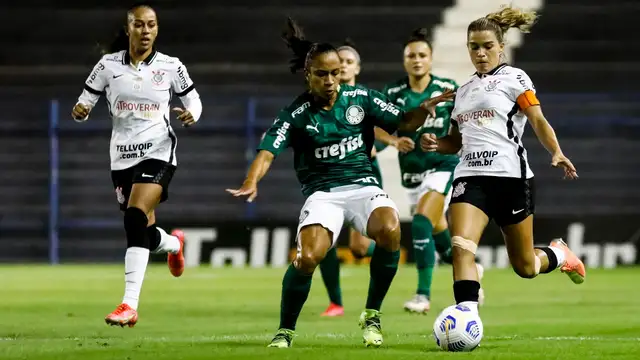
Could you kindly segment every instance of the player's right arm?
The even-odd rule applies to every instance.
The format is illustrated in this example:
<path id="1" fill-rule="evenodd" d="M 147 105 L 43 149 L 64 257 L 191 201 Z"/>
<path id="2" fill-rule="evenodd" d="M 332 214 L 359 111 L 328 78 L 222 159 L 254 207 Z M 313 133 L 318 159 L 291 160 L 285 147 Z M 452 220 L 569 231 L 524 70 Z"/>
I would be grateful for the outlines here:
<path id="1" fill-rule="evenodd" d="M 108 83 L 107 69 L 106 69 L 104 56 L 95 66 L 85 82 L 84 88 L 79 98 L 72 111 L 72 115 L 73 119 L 79 122 L 86 121 L 92 109 L 98 101 Z"/>
<path id="2" fill-rule="evenodd" d="M 244 196 L 248 196 L 247 202 L 251 202 L 258 196 L 257 185 L 259 182 L 267 173 L 274 159 L 284 150 L 290 145 L 290 136 L 292 125 L 287 112 L 282 111 L 268 131 L 263 135 L 262 140 L 258 148 L 258 152 L 251 165 L 242 186 L 238 189 L 225 189 L 235 197 Z"/>

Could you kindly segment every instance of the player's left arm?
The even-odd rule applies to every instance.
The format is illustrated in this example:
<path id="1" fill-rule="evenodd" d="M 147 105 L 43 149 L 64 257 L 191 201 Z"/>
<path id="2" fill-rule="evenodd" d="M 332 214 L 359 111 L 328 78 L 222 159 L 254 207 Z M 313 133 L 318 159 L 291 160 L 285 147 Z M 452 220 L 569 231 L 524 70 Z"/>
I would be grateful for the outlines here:
<path id="1" fill-rule="evenodd" d="M 571 162 L 564 154 L 561 148 L 555 132 L 543 113 L 532 82 L 526 73 L 522 72 L 515 75 L 515 80 L 509 90 L 520 111 L 525 114 L 539 141 L 552 156 L 552 166 L 557 167 L 562 167 L 565 171 L 565 178 L 574 179 L 578 177 L 575 167 Z"/>
<path id="2" fill-rule="evenodd" d="M 178 60 L 177 65 L 172 77 L 172 88 L 174 92 L 180 99 L 184 107 L 185 108 L 176 107 L 171 110 L 175 111 L 178 115 L 177 119 L 180 120 L 185 127 L 195 124 L 201 116 L 202 112 L 202 103 L 199 95 L 195 88 L 194 82 L 192 81 L 184 64 Z"/>
<path id="3" fill-rule="evenodd" d="M 388 100 L 388 98 L 381 93 L 370 89 L 369 91 L 367 115 L 374 119 L 374 125 L 379 127 L 389 134 L 395 133 L 396 131 L 411 132 L 415 131 L 424 124 L 425 119 L 429 116 L 435 117 L 435 107 L 439 102 L 451 100 L 455 94 L 453 91 L 448 91 L 439 96 L 430 99 L 425 101 L 417 108 L 410 111 L 405 111 L 401 109 Z"/>

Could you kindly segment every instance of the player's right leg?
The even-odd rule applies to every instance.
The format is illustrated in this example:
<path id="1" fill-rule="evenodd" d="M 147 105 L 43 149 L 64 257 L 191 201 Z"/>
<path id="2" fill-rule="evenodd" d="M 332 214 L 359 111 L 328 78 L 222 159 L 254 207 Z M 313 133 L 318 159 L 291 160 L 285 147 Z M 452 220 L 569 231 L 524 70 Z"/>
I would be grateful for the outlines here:
<path id="1" fill-rule="evenodd" d="M 490 219 L 490 215 L 485 187 L 482 181 L 474 177 L 458 178 L 454 181 L 451 205 L 449 210 L 450 214 L 452 238 L 453 275 L 454 281 L 453 287 L 456 304 L 463 304 L 477 312 L 478 308 L 480 286 L 478 270 L 475 263 L 475 255 L 477 247 L 483 232 Z"/>
<path id="2" fill-rule="evenodd" d="M 283 348 L 291 347 L 297 320 L 310 291 L 313 272 L 323 259 L 330 248 L 335 244 L 344 220 L 343 209 L 331 202 L 331 193 L 318 192 L 311 195 L 307 200 L 301 212 L 297 238 L 297 253 L 296 257 L 285 273 L 282 285 L 281 308 L 279 329 L 268 347 Z"/>

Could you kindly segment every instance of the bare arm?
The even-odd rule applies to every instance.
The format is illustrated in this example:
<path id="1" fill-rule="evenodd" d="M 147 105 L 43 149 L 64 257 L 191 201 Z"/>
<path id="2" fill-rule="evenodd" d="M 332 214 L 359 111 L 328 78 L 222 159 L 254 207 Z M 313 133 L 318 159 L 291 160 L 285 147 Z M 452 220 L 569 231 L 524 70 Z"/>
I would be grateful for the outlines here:
<path id="1" fill-rule="evenodd" d="M 386 145 L 395 147 L 397 143 L 398 139 L 397 137 L 390 134 L 386 131 L 376 126 L 374 129 L 375 137 L 375 139 L 381 142 Z"/>
<path id="2" fill-rule="evenodd" d="M 436 152 L 444 154 L 455 154 L 459 152 L 462 147 L 462 137 L 457 126 L 451 126 L 449 134 L 443 138 L 437 139 L 435 135 L 430 133 L 423 134 L 420 140 L 421 147 L 423 151 L 432 152 Z"/>
<path id="3" fill-rule="evenodd" d="M 422 126 L 427 118 L 430 116 L 435 118 L 436 115 L 435 110 L 436 105 L 441 102 L 454 100 L 455 92 L 447 89 L 443 94 L 425 101 L 417 108 L 407 112 L 404 115 L 403 121 L 398 125 L 398 131 L 414 132 Z"/>
<path id="4" fill-rule="evenodd" d="M 275 156 L 270 152 L 265 150 L 261 150 L 256 156 L 252 163 L 250 167 L 244 183 L 252 183 L 257 184 L 265 176 L 269 169 L 273 161 Z"/>
<path id="5" fill-rule="evenodd" d="M 258 196 L 257 186 L 258 182 L 266 175 L 275 157 L 275 155 L 269 151 L 265 150 L 261 150 L 256 156 L 250 167 L 247 175 L 240 189 L 225 189 L 235 197 L 244 196 L 248 196 L 247 202 L 251 202 Z"/>
<path id="6" fill-rule="evenodd" d="M 544 116 L 540 106 L 530 106 L 523 111 L 527 117 L 539 141 L 551 155 L 561 154 L 562 152 L 554 130 Z"/>
<path id="7" fill-rule="evenodd" d="M 553 167 L 562 167 L 565 173 L 564 178 L 567 179 L 577 179 L 578 177 L 576 168 L 568 158 L 563 154 L 554 130 L 544 116 L 540 106 L 528 106 L 523 112 L 527 117 L 539 141 L 552 156 L 552 161 L 551 163 Z"/>

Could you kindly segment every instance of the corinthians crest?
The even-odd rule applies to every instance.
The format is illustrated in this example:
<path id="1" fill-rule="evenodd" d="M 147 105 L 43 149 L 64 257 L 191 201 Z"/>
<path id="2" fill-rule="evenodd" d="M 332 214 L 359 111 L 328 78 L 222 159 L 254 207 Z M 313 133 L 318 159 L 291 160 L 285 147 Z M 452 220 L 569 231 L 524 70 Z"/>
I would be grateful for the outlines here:
<path id="1" fill-rule="evenodd" d="M 157 71 L 152 71 L 153 74 L 152 79 L 152 83 L 155 85 L 161 85 L 164 81 L 164 77 L 165 73 L 159 70 Z"/>

